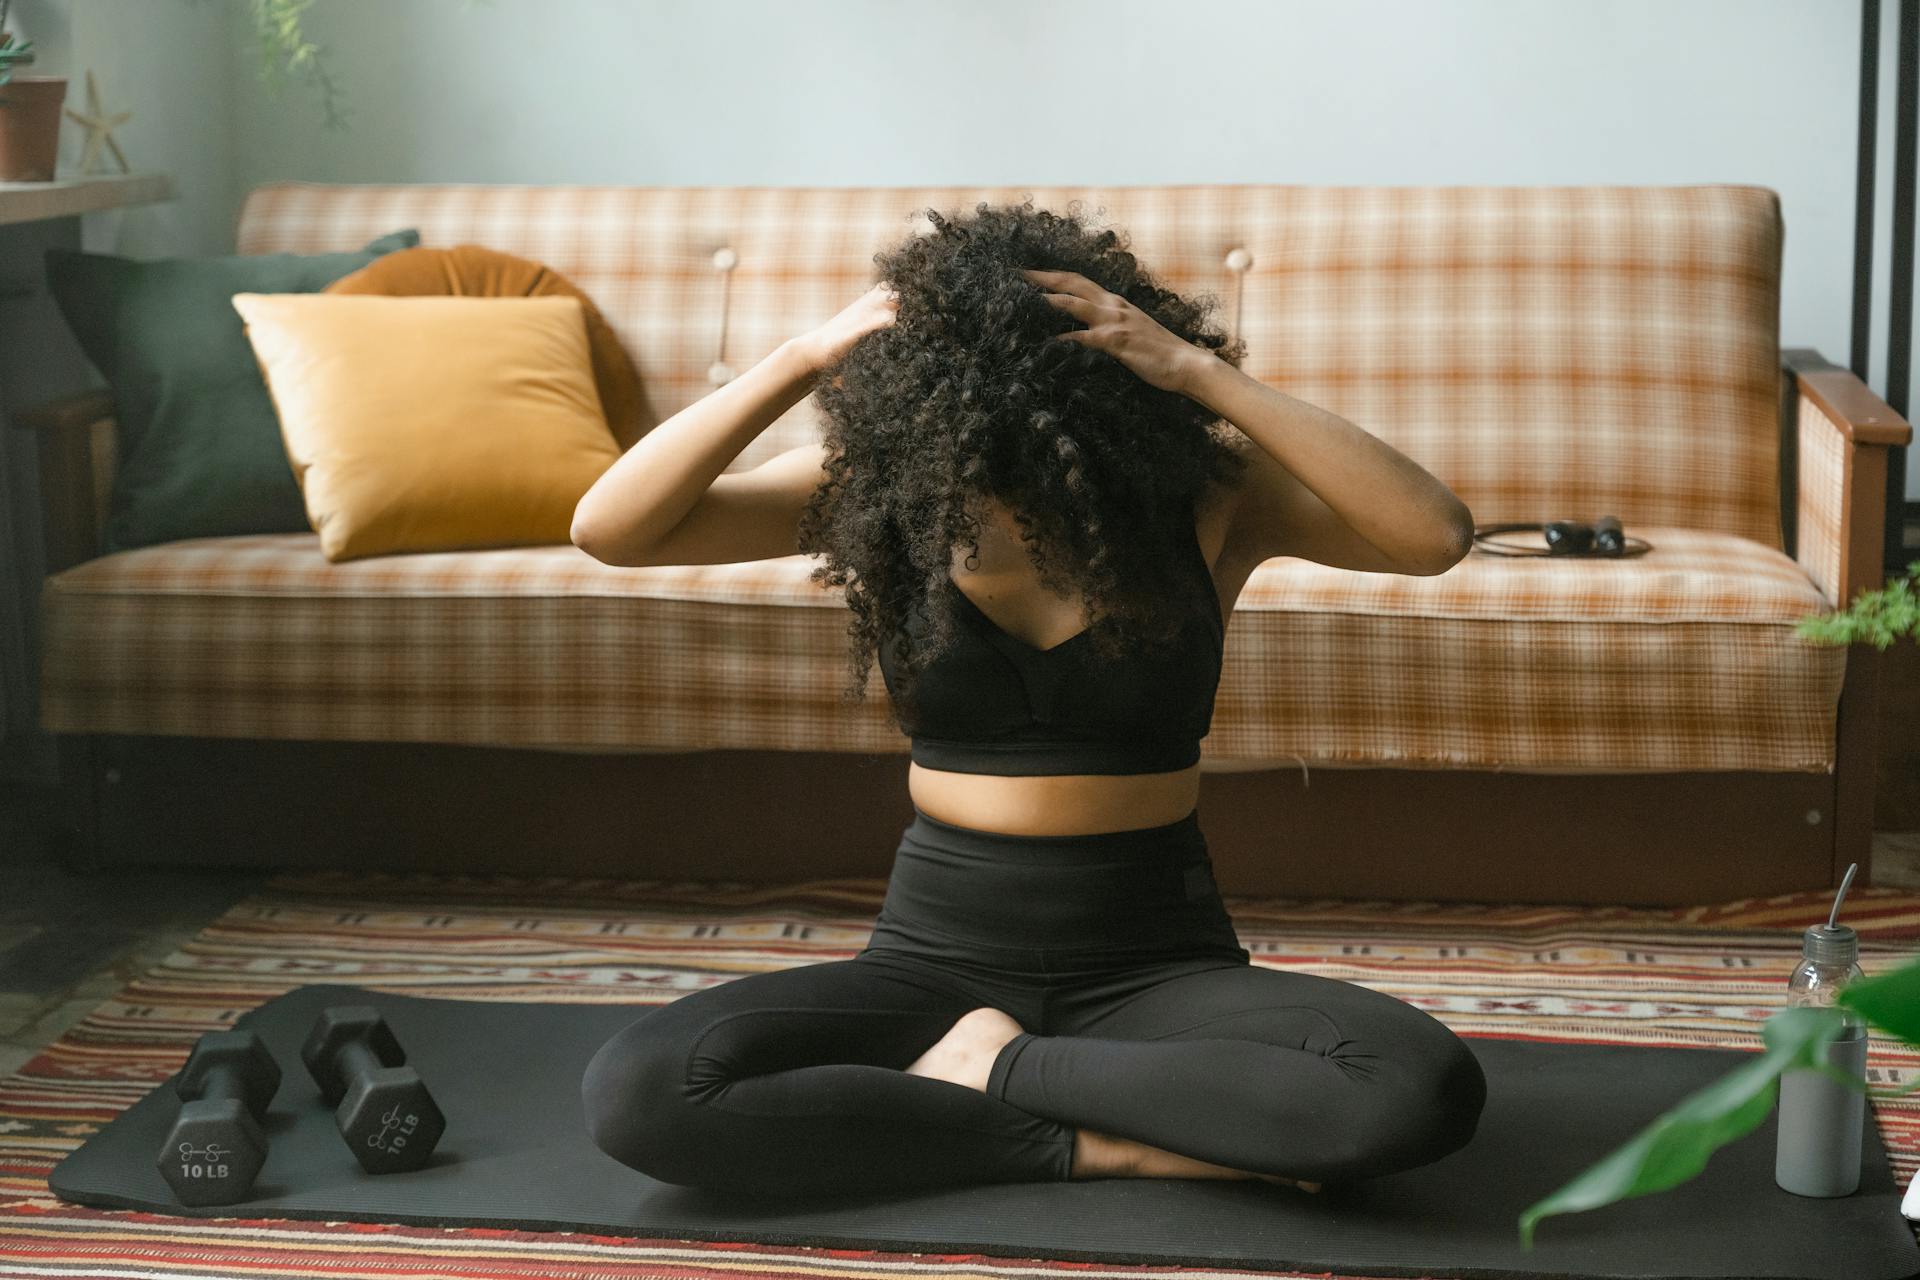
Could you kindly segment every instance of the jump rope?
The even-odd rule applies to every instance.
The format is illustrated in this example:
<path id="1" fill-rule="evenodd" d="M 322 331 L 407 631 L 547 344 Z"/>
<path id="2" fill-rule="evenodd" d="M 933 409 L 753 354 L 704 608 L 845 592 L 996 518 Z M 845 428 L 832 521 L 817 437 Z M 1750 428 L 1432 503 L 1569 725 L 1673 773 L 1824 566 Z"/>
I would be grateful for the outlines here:
<path id="1" fill-rule="evenodd" d="M 1553 556 L 1577 558 L 1623 558 L 1643 554 L 1652 548 L 1645 540 L 1623 534 L 1622 521 L 1616 516 L 1604 515 L 1591 522 L 1569 520 L 1499 523 L 1475 526 L 1475 546 L 1492 554 L 1512 556 Z M 1540 531 L 1545 547 L 1520 545 L 1487 538 L 1489 534 Z"/>

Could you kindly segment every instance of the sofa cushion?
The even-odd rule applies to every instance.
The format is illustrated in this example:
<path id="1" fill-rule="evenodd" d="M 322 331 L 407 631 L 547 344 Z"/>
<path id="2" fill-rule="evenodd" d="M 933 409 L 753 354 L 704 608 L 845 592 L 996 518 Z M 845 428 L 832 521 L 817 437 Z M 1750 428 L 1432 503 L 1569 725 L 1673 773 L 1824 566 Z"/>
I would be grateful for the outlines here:
<path id="1" fill-rule="evenodd" d="M 329 564 L 312 533 L 191 540 L 100 557 L 45 579 L 42 725 L 50 731 L 420 741 L 621 751 L 738 748 L 905 752 L 908 741 L 887 723 L 884 685 L 872 669 L 865 703 L 843 703 L 847 615 L 840 593 L 807 578 L 816 561 L 800 555 L 736 564 L 628 568 L 603 565 L 570 545 L 419 554 Z M 1792 624 L 1825 604 L 1806 572 L 1782 553 L 1727 533 L 1639 526 L 1656 550 L 1628 560 L 1523 559 L 1476 552 L 1441 576 L 1354 573 L 1287 556 L 1264 562 L 1247 582 L 1230 622 L 1213 731 L 1202 743 L 1203 768 L 1216 770 L 1292 764 L 1500 767 L 1528 771 L 1830 770 L 1845 650 L 1801 641 Z"/>
<path id="2" fill-rule="evenodd" d="M 567 543 L 573 513 L 585 492 L 619 457 L 594 386 L 580 300 L 567 296 L 511 298 L 240 294 L 234 297 L 271 391 L 288 452 L 323 553 L 330 561 L 413 552 Z"/>
<path id="3" fill-rule="evenodd" d="M 274 408 L 230 297 L 238 291 L 312 292 L 386 254 L 419 243 L 416 230 L 360 238 L 336 252 L 268 254 L 146 261 L 54 248 L 45 254 L 49 288 L 85 354 L 111 385 L 115 406 L 117 454 L 102 549 L 116 551 L 182 538 L 310 529 L 300 490 L 282 444 Z"/>
<path id="4" fill-rule="evenodd" d="M 580 300 L 590 351 L 594 379 L 611 433 L 624 451 L 653 425 L 637 370 L 611 327 L 588 296 L 558 272 L 540 262 L 469 243 L 448 248 L 420 246 L 389 254 L 327 286 L 328 294 L 371 294 L 387 296 L 463 296 L 501 298 L 536 296 L 567 296 Z"/>

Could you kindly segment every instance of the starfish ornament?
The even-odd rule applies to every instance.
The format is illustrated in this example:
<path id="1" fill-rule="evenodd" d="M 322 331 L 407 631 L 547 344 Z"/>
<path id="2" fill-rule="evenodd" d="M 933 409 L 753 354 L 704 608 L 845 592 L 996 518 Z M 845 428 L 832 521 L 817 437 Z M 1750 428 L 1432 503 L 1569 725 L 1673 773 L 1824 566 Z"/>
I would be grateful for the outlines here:
<path id="1" fill-rule="evenodd" d="M 123 125 L 132 118 L 131 110 L 108 114 L 102 108 L 93 72 L 89 69 L 86 74 L 87 111 L 83 113 L 66 107 L 65 115 L 85 128 L 87 133 L 79 166 L 81 174 L 93 174 L 103 148 L 116 160 L 122 173 L 131 172 L 126 158 L 112 135 L 113 130 Z"/>

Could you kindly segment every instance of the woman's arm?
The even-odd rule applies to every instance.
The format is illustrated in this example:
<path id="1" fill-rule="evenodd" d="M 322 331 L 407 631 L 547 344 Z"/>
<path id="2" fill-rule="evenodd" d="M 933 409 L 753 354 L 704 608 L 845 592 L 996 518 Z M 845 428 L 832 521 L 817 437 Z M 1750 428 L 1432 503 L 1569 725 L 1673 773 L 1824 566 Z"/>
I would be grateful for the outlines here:
<path id="1" fill-rule="evenodd" d="M 748 370 L 656 426 L 636 442 L 599 477 L 577 504 L 569 534 L 572 543 L 609 565 L 647 564 L 648 551 L 684 520 L 732 460 L 768 426 L 811 391 L 818 370 L 791 338 Z"/>
<path id="2" fill-rule="evenodd" d="M 1400 452 L 1346 419 L 1259 382 L 1206 349 L 1179 338 L 1125 299 L 1076 272 L 1029 269 L 1021 273 L 1042 290 L 1045 301 L 1088 325 L 1050 338 L 1077 342 L 1111 354 L 1151 386 L 1182 392 L 1240 429 L 1258 448 L 1243 453 L 1250 464 L 1235 497 L 1228 537 L 1254 564 L 1272 556 L 1291 555 L 1364 571 L 1425 575 L 1443 573 L 1472 550 L 1472 512 L 1448 487 Z"/>
<path id="3" fill-rule="evenodd" d="M 1280 554 L 1363 571 L 1429 575 L 1443 573 L 1471 551 L 1473 539 L 1473 513 L 1448 487 L 1408 457 L 1345 418 L 1265 384 L 1199 347 L 1190 347 L 1199 356 L 1181 390 L 1235 426 L 1260 447 L 1250 451 L 1229 535 L 1251 546 L 1256 561 Z"/>
<path id="4" fill-rule="evenodd" d="M 721 475 L 751 441 L 812 390 L 822 368 L 838 360 L 859 336 L 890 323 L 898 304 L 883 284 L 875 287 L 818 329 L 784 342 L 750 369 L 651 429 L 600 476 L 576 505 L 569 539 L 598 560 L 617 565 L 717 563 L 795 554 L 794 531 L 798 510 L 820 477 L 818 446 L 790 450 L 743 474 Z"/>

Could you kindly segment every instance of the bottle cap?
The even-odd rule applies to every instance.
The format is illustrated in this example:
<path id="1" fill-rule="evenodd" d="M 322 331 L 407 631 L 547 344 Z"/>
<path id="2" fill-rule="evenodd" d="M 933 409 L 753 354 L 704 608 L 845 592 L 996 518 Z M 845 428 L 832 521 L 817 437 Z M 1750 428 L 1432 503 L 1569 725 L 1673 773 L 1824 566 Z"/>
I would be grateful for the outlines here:
<path id="1" fill-rule="evenodd" d="M 1839 909 L 1857 870 L 1857 863 L 1848 865 L 1827 922 L 1808 927 L 1803 946 L 1803 954 L 1806 959 L 1823 966 L 1848 967 L 1857 961 L 1859 952 L 1857 934 L 1850 926 L 1836 924 Z"/>
<path id="2" fill-rule="evenodd" d="M 1817 924 L 1806 929 L 1803 950 L 1805 958 L 1822 966 L 1847 967 L 1857 962 L 1859 951 L 1857 932 L 1849 926 Z"/>

